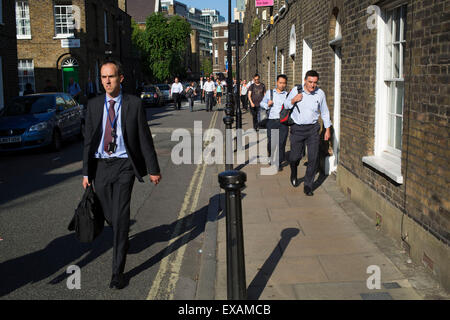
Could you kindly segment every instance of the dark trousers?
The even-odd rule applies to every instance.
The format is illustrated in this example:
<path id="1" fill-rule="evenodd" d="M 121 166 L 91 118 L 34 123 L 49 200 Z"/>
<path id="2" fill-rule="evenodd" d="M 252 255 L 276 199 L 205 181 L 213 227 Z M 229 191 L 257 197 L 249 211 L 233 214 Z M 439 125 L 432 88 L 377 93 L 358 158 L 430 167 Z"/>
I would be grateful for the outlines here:
<path id="1" fill-rule="evenodd" d="M 180 110 L 181 106 L 181 95 L 178 93 L 173 93 L 172 95 L 174 100 L 174 104 L 177 110 Z"/>
<path id="2" fill-rule="evenodd" d="M 213 102 L 214 96 L 214 92 L 210 92 L 212 93 L 206 93 L 206 110 L 212 111 L 213 107 L 214 100 Z"/>
<path id="3" fill-rule="evenodd" d="M 113 160 L 98 160 L 97 168 L 94 183 L 95 191 L 100 201 L 107 223 L 112 226 L 113 232 L 113 251 L 112 274 L 119 274 L 124 272 L 127 252 L 129 247 L 128 236 L 129 232 L 131 195 L 135 179 L 135 175 L 130 159 L 113 158 Z"/>
<path id="4" fill-rule="evenodd" d="M 305 144 L 308 149 L 308 163 L 305 177 L 304 182 L 304 186 L 310 187 L 312 190 L 316 170 L 319 147 L 319 133 L 320 127 L 319 123 L 308 125 L 300 125 L 294 124 L 291 128 L 290 140 L 291 148 L 289 162 L 296 162 L 301 160 L 305 153 Z"/>
<path id="5" fill-rule="evenodd" d="M 203 95 L 204 91 L 202 88 L 200 96 L 201 100 L 201 103 L 204 103 L 205 101 L 205 97 Z"/>
<path id="6" fill-rule="evenodd" d="M 252 113 L 253 123 L 253 127 L 255 130 L 258 129 L 258 116 L 260 107 L 255 105 L 255 107 L 250 107 L 251 115 Z"/>
<path id="7" fill-rule="evenodd" d="M 267 145 L 268 155 L 272 155 L 273 156 L 271 152 L 271 144 L 272 134 L 274 130 L 280 130 L 278 131 L 279 137 L 278 146 L 279 158 L 278 160 L 279 164 L 286 160 L 285 153 L 285 149 L 289 130 L 288 126 L 284 125 L 279 122 L 279 119 L 269 119 L 267 123 L 267 129 L 268 141 Z"/>
<path id="8" fill-rule="evenodd" d="M 243 108 L 246 110 L 248 109 L 248 97 L 245 95 L 241 95 L 240 97 Z"/>
<path id="9" fill-rule="evenodd" d="M 194 96 L 190 97 L 188 99 L 190 109 L 191 113 L 193 111 L 194 103 L 194 98 L 195 100 Z"/>

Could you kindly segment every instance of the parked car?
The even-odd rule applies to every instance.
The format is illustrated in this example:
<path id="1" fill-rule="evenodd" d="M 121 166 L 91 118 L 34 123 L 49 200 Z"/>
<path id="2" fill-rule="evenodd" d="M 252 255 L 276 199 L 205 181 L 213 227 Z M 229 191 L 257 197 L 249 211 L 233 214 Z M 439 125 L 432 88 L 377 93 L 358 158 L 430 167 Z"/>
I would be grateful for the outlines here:
<path id="1" fill-rule="evenodd" d="M 153 85 L 148 85 L 143 88 L 141 95 L 141 99 L 144 107 L 158 107 L 163 105 L 163 95 L 157 86 Z"/>
<path id="2" fill-rule="evenodd" d="M 83 137 L 83 108 L 69 94 L 63 93 L 43 93 L 17 97 L 13 98 L 0 113 L 0 151 L 11 151 L 48 146 L 53 150 L 57 151 L 61 149 L 62 141 L 73 136 Z"/>
<path id="3" fill-rule="evenodd" d="M 157 84 L 156 86 L 159 88 L 163 96 L 164 100 L 164 102 L 168 102 L 172 101 L 172 97 L 170 93 L 170 89 L 171 89 L 169 85 L 167 84 Z"/>

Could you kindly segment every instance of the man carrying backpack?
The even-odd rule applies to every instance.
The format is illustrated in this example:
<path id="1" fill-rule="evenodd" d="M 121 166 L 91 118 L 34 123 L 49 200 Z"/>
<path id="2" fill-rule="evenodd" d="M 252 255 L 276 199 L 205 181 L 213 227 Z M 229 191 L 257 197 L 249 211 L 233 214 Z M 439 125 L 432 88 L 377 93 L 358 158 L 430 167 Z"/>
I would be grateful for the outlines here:
<path id="1" fill-rule="evenodd" d="M 284 106 L 287 109 L 295 108 L 291 116 L 294 123 L 291 127 L 290 141 L 291 145 L 290 157 L 291 175 L 290 180 L 292 185 L 296 188 L 299 184 L 297 178 L 297 169 L 301 159 L 304 154 L 305 144 L 308 149 L 308 163 L 304 183 L 304 193 L 308 196 L 313 196 L 313 184 L 316 170 L 319 147 L 319 134 L 320 126 L 318 120 L 320 115 L 322 119 L 326 130 L 323 140 L 328 141 L 330 137 L 330 128 L 331 124 L 329 111 L 327 106 L 325 93 L 317 86 L 319 79 L 319 74 L 313 70 L 306 72 L 304 86 L 302 92 L 298 92 L 297 87 L 294 87 L 285 101 Z"/>
<path id="2" fill-rule="evenodd" d="M 278 170 L 282 172 L 282 165 L 285 160 L 285 149 L 288 133 L 288 126 L 280 124 L 280 111 L 289 93 L 285 91 L 287 84 L 287 75 L 278 75 L 277 80 L 277 85 L 276 89 L 268 90 L 260 104 L 261 108 L 268 110 L 268 118 L 266 126 L 267 127 L 268 141 L 267 145 L 269 158 L 272 154 L 271 152 L 272 142 L 272 135 L 275 130 L 279 130 L 279 140 L 277 143 L 279 153 L 278 164 Z"/>

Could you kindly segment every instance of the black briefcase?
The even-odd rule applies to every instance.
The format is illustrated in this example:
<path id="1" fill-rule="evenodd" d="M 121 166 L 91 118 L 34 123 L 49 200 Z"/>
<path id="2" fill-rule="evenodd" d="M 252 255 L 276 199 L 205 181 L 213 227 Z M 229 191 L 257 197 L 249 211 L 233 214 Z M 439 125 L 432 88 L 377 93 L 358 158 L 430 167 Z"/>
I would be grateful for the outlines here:
<path id="1" fill-rule="evenodd" d="M 68 227 L 68 231 L 75 231 L 76 236 L 80 242 L 87 243 L 92 242 L 103 230 L 105 218 L 98 198 L 93 190 L 92 186 L 88 186 L 82 198 Z"/>

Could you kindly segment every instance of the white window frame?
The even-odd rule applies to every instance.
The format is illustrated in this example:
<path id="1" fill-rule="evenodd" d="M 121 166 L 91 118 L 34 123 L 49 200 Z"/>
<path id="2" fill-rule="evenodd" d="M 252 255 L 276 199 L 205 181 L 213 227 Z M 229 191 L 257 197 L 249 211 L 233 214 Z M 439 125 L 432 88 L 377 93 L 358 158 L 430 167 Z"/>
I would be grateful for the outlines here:
<path id="1" fill-rule="evenodd" d="M 74 12 L 73 8 L 71 4 L 66 4 L 58 2 L 55 2 L 53 9 L 54 19 L 54 29 L 55 35 L 54 39 L 59 39 L 70 38 L 74 37 L 75 23 L 75 19 Z M 62 28 L 66 27 L 68 31 L 65 33 L 58 33 L 57 28 L 59 25 Z M 67 12 L 63 14 L 57 13 L 57 9 L 63 9 L 63 7 Z M 58 19 L 62 19 L 66 20 L 65 23 L 57 23 Z"/>
<path id="2" fill-rule="evenodd" d="M 16 38 L 19 39 L 31 39 L 31 24 L 29 6 L 29 1 L 27 0 L 22 0 L 20 1 L 16 1 L 15 4 L 16 26 Z M 20 21 L 24 21 L 26 25 L 22 26 L 21 27 Z M 28 32 L 23 33 L 19 32 L 24 29 L 28 31 Z M 17 11 L 20 10 L 20 13 Z M 21 4 L 21 6 L 18 5 Z"/>
<path id="3" fill-rule="evenodd" d="M 392 42 L 392 17 L 390 14 L 400 7 L 404 10 L 405 5 L 403 4 L 381 10 L 377 18 L 377 57 L 376 80 L 375 131 L 375 136 L 374 155 L 363 157 L 363 162 L 381 172 L 399 184 L 403 184 L 403 177 L 401 173 L 401 150 L 391 147 L 388 142 L 389 136 L 389 123 L 388 118 L 391 105 L 392 97 L 390 86 L 393 84 L 402 83 L 404 89 L 403 64 L 403 52 L 406 41 L 403 39 L 405 32 L 401 28 L 400 37 L 400 42 Z M 389 54 L 389 50 L 395 45 L 399 45 L 399 67 L 398 76 L 394 76 L 393 72 L 394 64 L 392 63 L 394 56 Z M 401 27 L 405 26 L 406 21 L 401 19 Z M 404 90 L 403 92 L 402 102 L 404 107 Z M 397 95 L 394 100 L 397 101 Z M 389 20 L 386 18 L 391 17 Z"/>
<path id="4" fill-rule="evenodd" d="M 302 74 L 302 82 L 307 72 L 312 69 L 312 54 L 313 56 L 312 48 L 312 44 L 308 41 L 305 38 L 303 41 L 303 55 Z"/>
<path id="5" fill-rule="evenodd" d="M 228 50 L 228 46 L 226 45 L 229 43 L 225 42 L 224 43 L 224 50 L 227 51 Z"/>
<path id="6" fill-rule="evenodd" d="M 26 83 L 31 83 L 33 90 L 36 91 L 35 88 L 35 80 L 34 67 L 34 63 L 33 59 L 19 59 L 18 62 L 18 69 L 19 85 L 19 89 L 20 95 L 23 95 L 25 88 Z M 26 75 L 25 76 L 24 71 L 26 71 Z"/>
<path id="7" fill-rule="evenodd" d="M 0 109 L 1 111 L 4 107 L 4 96 L 3 79 L 3 73 L 2 60 L 2 56 L 0 56 Z M 2 4 L 0 0 L 0 5 Z"/>

